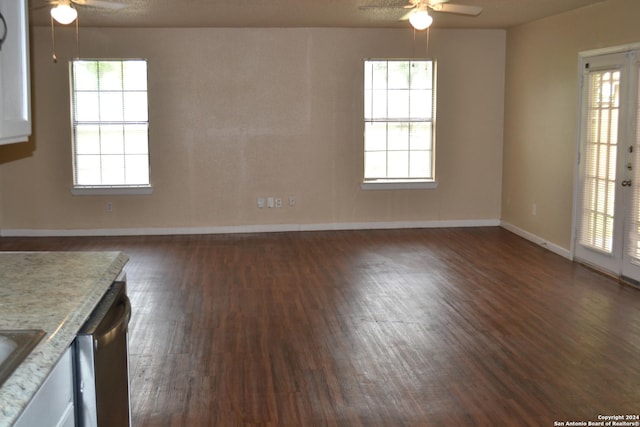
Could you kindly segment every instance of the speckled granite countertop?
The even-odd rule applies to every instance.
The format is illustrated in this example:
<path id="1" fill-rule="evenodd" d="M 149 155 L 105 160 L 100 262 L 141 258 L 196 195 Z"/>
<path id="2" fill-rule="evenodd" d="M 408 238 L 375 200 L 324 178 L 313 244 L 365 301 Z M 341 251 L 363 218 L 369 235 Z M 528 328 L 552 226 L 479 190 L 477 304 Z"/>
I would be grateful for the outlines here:
<path id="1" fill-rule="evenodd" d="M 0 388 L 0 427 L 7 427 L 12 425 L 64 352 L 73 341 L 79 330 L 128 260 L 127 256 L 119 252 L 0 252 L 0 329 L 43 329 L 47 334 L 7 381 Z"/>

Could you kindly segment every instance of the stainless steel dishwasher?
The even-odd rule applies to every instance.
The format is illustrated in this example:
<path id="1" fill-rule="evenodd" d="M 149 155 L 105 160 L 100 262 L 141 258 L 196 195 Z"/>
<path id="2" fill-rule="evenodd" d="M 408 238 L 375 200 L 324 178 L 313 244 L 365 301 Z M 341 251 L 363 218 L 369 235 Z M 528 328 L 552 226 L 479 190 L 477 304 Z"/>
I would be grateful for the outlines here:
<path id="1" fill-rule="evenodd" d="M 130 427 L 130 409 L 127 330 L 131 314 L 131 306 L 126 293 L 126 279 L 123 275 L 118 277 L 91 315 L 79 333 L 75 341 L 76 351 L 76 380 L 77 388 L 76 392 L 78 425 L 82 427 Z"/>

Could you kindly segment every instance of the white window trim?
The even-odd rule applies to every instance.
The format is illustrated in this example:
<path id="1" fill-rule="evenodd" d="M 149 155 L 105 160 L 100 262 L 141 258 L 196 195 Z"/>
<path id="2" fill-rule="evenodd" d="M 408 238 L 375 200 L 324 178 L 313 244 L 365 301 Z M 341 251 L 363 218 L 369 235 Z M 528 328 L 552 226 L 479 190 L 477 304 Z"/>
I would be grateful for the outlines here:
<path id="1" fill-rule="evenodd" d="M 71 188 L 71 194 L 75 196 L 115 195 L 148 195 L 153 193 L 153 187 L 151 183 L 147 184 L 115 185 L 87 185 L 75 184 L 76 165 L 75 167 L 76 158 L 75 151 L 72 154 L 74 164 L 72 167 L 74 175 L 74 183 Z M 136 60 L 145 61 L 148 65 L 148 60 L 141 58 L 96 59 L 88 58 L 79 59 L 77 60 L 100 61 L 127 61 Z M 72 133 L 74 126 L 73 103 L 74 93 L 73 78 L 70 72 L 71 122 Z M 147 161 L 149 162 L 148 179 L 151 180 L 151 171 L 149 145 L 149 140 L 147 136 Z M 73 61 L 70 61 L 69 66 L 70 71 L 73 67 Z M 145 92 L 147 95 L 147 110 L 148 108 L 148 86 Z M 150 123 L 148 115 L 146 123 L 148 127 Z"/>
<path id="2" fill-rule="evenodd" d="M 72 195 L 77 196 L 113 195 L 149 195 L 153 193 L 153 187 L 150 185 L 143 185 L 139 186 L 109 186 L 111 187 L 103 186 L 80 186 L 72 187 L 71 190 Z"/>
<path id="3" fill-rule="evenodd" d="M 364 178 L 360 185 L 360 190 L 402 190 L 407 189 L 411 190 L 430 189 L 436 189 L 439 183 L 435 178 L 435 158 L 433 159 L 432 170 L 433 178 L 400 178 L 394 179 L 380 178 L 376 179 L 372 178 Z M 433 133 L 432 149 L 435 156 L 435 135 L 437 91 L 435 83 L 433 88 L 433 112 L 431 121 L 434 128 Z M 429 58 L 424 58 L 432 62 L 434 76 L 432 81 L 436 82 L 436 63 L 435 59 Z M 369 58 L 364 60 L 377 60 L 373 58 Z M 390 60 L 388 59 L 380 59 L 383 60 Z"/>
<path id="4" fill-rule="evenodd" d="M 388 180 L 380 179 L 378 180 L 367 180 L 362 182 L 360 186 L 361 190 L 395 190 L 408 189 L 412 190 L 427 189 L 436 189 L 439 183 L 435 180 Z"/>

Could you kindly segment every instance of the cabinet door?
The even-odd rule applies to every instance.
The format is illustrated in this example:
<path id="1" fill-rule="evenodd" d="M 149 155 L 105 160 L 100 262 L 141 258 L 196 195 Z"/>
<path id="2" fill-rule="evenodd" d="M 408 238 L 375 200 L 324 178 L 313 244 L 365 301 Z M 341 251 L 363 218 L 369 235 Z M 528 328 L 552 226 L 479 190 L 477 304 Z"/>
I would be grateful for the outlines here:
<path id="1" fill-rule="evenodd" d="M 26 141 L 31 133 L 30 94 L 29 60 L 28 17 L 27 0 L 0 0 L 0 12 L 5 20 L 0 19 L 0 39 L 4 35 L 4 41 L 0 48 L 0 144 Z"/>
<path id="2" fill-rule="evenodd" d="M 69 427 L 75 426 L 75 416 L 72 349 L 70 347 L 64 354 L 42 386 L 37 392 L 17 421 L 13 427 L 32 427 L 36 426 Z"/>

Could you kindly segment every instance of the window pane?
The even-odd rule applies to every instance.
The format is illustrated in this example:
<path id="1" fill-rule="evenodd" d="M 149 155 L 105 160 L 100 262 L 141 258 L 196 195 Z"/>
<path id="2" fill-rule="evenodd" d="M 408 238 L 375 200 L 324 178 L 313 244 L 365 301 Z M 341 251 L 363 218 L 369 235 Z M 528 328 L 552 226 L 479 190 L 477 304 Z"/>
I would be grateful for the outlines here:
<path id="1" fill-rule="evenodd" d="M 146 92 L 124 92 L 124 121 L 148 121 L 147 97 Z"/>
<path id="2" fill-rule="evenodd" d="M 387 90 L 374 90 L 372 93 L 373 100 L 372 111 L 372 119 L 381 119 L 387 117 Z"/>
<path id="3" fill-rule="evenodd" d="M 75 98 L 75 105 L 74 112 L 76 116 L 75 120 L 79 122 L 96 122 L 100 120 L 100 104 L 98 92 L 77 92 Z"/>
<path id="4" fill-rule="evenodd" d="M 100 154 L 100 130 L 98 125 L 80 125 L 76 127 L 75 140 L 75 150 L 76 154 Z"/>
<path id="5" fill-rule="evenodd" d="M 405 123 L 389 123 L 388 128 L 388 150 L 409 150 L 409 124 Z"/>
<path id="6" fill-rule="evenodd" d="M 388 93 L 388 110 L 387 117 L 390 119 L 405 119 L 409 118 L 409 90 L 389 90 Z"/>
<path id="7" fill-rule="evenodd" d="M 410 158 L 409 172 L 409 176 L 413 178 L 426 178 L 431 177 L 431 151 L 411 151 Z"/>
<path id="8" fill-rule="evenodd" d="M 124 154 L 124 130 L 122 125 L 101 125 L 101 154 Z"/>
<path id="9" fill-rule="evenodd" d="M 77 155 L 75 164 L 76 168 L 76 183 L 79 185 L 97 185 L 101 183 L 101 164 L 99 155 Z"/>
<path id="10" fill-rule="evenodd" d="M 365 150 L 368 151 L 382 150 L 386 150 L 387 146 L 387 127 L 386 123 L 367 123 L 365 127 Z"/>
<path id="11" fill-rule="evenodd" d="M 390 151 L 388 154 L 388 178 L 401 178 L 409 176 L 409 151 Z"/>
<path id="12" fill-rule="evenodd" d="M 75 61 L 73 64 L 73 80 L 75 91 L 94 91 L 98 90 L 97 65 L 97 61 Z"/>
<path id="13" fill-rule="evenodd" d="M 409 116 L 406 116 L 414 119 L 431 119 L 432 113 L 432 95 L 430 90 L 412 90 L 410 93 L 410 108 L 411 112 Z"/>
<path id="14" fill-rule="evenodd" d="M 122 76 L 122 66 L 120 61 L 100 61 L 99 64 L 100 91 L 120 91 L 123 89 Z"/>
<path id="15" fill-rule="evenodd" d="M 124 127 L 125 151 L 128 154 L 148 154 L 148 129 L 147 125 L 128 125 Z"/>
<path id="16" fill-rule="evenodd" d="M 374 61 L 372 64 L 373 69 L 372 70 L 372 87 L 375 89 L 387 89 L 387 63 L 384 61 Z"/>
<path id="17" fill-rule="evenodd" d="M 149 183 L 148 177 L 149 177 L 148 157 L 145 155 L 125 155 L 126 175 L 125 180 L 128 185 L 145 185 Z"/>
<path id="18" fill-rule="evenodd" d="M 386 169 L 386 152 L 365 152 L 365 176 L 372 178 L 383 178 L 387 176 Z"/>
<path id="19" fill-rule="evenodd" d="M 123 63 L 123 89 L 126 91 L 147 91 L 147 66 L 146 61 L 138 60 L 140 61 L 127 61 Z"/>
<path id="20" fill-rule="evenodd" d="M 432 146 L 431 142 L 432 132 L 432 123 L 411 123 L 410 134 L 410 146 L 411 150 L 430 150 Z"/>
<path id="21" fill-rule="evenodd" d="M 100 121 L 123 121 L 123 105 L 124 101 L 122 92 L 101 92 L 100 97 Z"/>
<path id="22" fill-rule="evenodd" d="M 410 75 L 411 81 L 411 89 L 432 89 L 432 65 L 428 62 L 415 62 L 415 61 L 411 63 Z"/>
<path id="23" fill-rule="evenodd" d="M 102 155 L 102 185 L 117 185 L 125 183 L 125 169 L 124 156 L 120 155 Z"/>
<path id="24" fill-rule="evenodd" d="M 372 88 L 372 83 L 373 75 L 372 77 L 373 70 L 373 66 L 372 62 L 368 61 L 365 61 L 364 66 L 364 86 L 366 90 Z"/>
<path id="25" fill-rule="evenodd" d="M 390 61 L 388 65 L 388 89 L 409 89 L 409 62 L 405 61 Z"/>
<path id="26" fill-rule="evenodd" d="M 368 120 L 372 119 L 372 92 L 369 90 L 365 90 L 364 95 L 364 117 L 367 121 Z"/>

